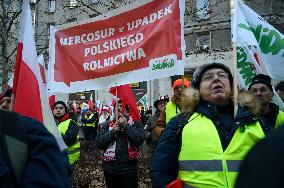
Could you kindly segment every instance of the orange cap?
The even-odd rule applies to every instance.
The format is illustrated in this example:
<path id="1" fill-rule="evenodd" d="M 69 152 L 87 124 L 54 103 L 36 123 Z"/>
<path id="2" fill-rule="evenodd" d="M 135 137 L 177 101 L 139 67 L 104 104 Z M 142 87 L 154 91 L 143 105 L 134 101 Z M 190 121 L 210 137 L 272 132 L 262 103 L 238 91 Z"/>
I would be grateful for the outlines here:
<path id="1" fill-rule="evenodd" d="M 182 85 L 182 79 L 178 79 L 174 82 L 173 86 L 173 90 L 174 89 L 179 86 Z M 190 85 L 189 81 L 186 79 L 184 79 L 184 87 L 188 88 Z"/>

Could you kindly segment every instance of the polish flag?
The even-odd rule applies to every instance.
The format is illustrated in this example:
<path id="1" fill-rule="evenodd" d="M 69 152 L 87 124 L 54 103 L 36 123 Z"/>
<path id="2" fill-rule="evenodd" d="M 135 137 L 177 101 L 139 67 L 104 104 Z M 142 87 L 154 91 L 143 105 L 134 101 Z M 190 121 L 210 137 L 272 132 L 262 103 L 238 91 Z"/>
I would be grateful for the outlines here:
<path id="1" fill-rule="evenodd" d="M 88 102 L 89 108 L 90 109 L 94 110 L 93 109 L 93 94 L 92 92 Z"/>
<path id="2" fill-rule="evenodd" d="M 124 85 L 118 86 L 110 88 L 109 92 L 114 95 L 116 95 L 116 88 L 117 90 L 117 97 L 121 99 L 123 102 L 129 106 L 129 114 L 132 118 L 132 121 L 140 121 L 141 123 L 141 118 L 137 107 L 135 97 L 131 89 L 131 88 L 130 84 L 126 84 Z"/>
<path id="3" fill-rule="evenodd" d="M 75 101 L 75 99 L 72 104 L 72 107 L 76 110 L 77 109 L 77 105 Z"/>
<path id="4" fill-rule="evenodd" d="M 22 11 L 22 17 L 21 26 L 19 34 L 19 39 L 17 51 L 15 70 L 14 74 L 13 89 L 13 94 L 15 95 L 14 106 L 14 111 L 21 114 L 31 117 L 43 123 L 46 127 L 55 137 L 60 148 L 61 149 L 67 148 L 61 136 L 58 131 L 51 111 L 48 107 L 49 106 L 47 94 L 40 72 L 40 67 L 38 62 L 34 38 L 34 33 L 32 25 L 32 20 L 30 8 L 29 4 L 29 0 L 23 0 Z"/>
<path id="5" fill-rule="evenodd" d="M 38 61 L 40 69 L 40 73 L 42 77 L 44 85 L 45 83 L 46 85 L 45 67 L 44 69 L 44 58 L 42 53 L 39 57 L 38 55 Z"/>

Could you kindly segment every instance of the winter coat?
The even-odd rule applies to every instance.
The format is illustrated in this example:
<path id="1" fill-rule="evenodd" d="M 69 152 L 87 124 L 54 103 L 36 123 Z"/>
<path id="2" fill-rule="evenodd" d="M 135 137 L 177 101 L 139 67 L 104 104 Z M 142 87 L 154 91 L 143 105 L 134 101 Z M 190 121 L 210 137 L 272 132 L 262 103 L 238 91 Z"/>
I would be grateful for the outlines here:
<path id="1" fill-rule="evenodd" d="M 178 128 L 178 120 L 179 116 L 175 116 L 177 117 L 172 118 L 165 130 L 158 146 L 156 150 L 154 158 L 152 162 L 152 187 L 164 187 L 169 183 L 177 178 L 178 173 L 179 169 L 178 160 L 181 144 L 181 136 L 176 135 Z M 186 111 L 197 112 L 201 114 L 206 118 L 210 119 L 215 126 L 220 138 L 222 145 L 224 151 L 232 139 L 232 138 L 237 127 L 232 127 L 231 129 L 232 131 L 228 133 L 224 127 L 224 122 L 220 127 L 220 122 L 223 122 L 221 115 L 217 111 L 216 105 L 214 105 L 204 101 L 200 101 L 199 94 L 198 92 L 191 89 L 190 92 L 184 92 L 189 95 L 184 95 L 183 101 L 182 112 Z M 244 94 L 239 96 L 239 106 L 237 114 L 234 120 L 239 122 L 237 126 L 244 126 L 248 123 L 257 121 L 257 115 L 259 112 L 259 105 L 254 95 L 248 94 Z"/>
<path id="2" fill-rule="evenodd" d="M 129 124 L 122 129 L 124 130 L 116 134 L 115 130 L 109 130 L 109 128 L 111 121 L 106 121 L 102 126 L 101 130 L 98 134 L 95 141 L 97 147 L 105 151 L 112 142 L 116 140 L 116 148 L 115 153 L 116 161 L 104 161 L 103 164 L 104 171 L 114 174 L 125 174 L 135 172 L 137 171 L 137 160 L 128 160 L 128 145 L 126 141 L 128 139 L 129 144 L 133 145 L 138 148 L 142 144 L 145 139 L 145 134 L 143 129 L 143 125 L 137 121 L 131 126 Z"/>
<path id="3" fill-rule="evenodd" d="M 159 143 L 160 138 L 156 136 L 155 132 L 154 134 L 154 128 L 155 130 L 157 120 L 159 117 L 161 113 L 161 111 L 160 110 L 156 110 L 155 114 L 151 117 L 150 117 L 146 123 L 147 126 L 145 130 L 146 139 L 146 143 L 150 148 L 150 152 L 153 154 L 156 148 Z"/>
<path id="4" fill-rule="evenodd" d="M 55 188 L 59 188 L 70 187 L 66 169 L 64 165 L 66 159 L 64 159 L 62 154 L 59 149 L 57 143 L 55 139 L 48 131 L 43 124 L 31 118 L 19 115 L 20 120 L 22 124 L 28 139 L 27 143 L 28 147 L 28 156 L 25 169 L 22 178 L 22 180 L 19 187 L 27 188 L 44 187 Z M 11 173 L 11 169 L 7 163 L 3 156 L 3 149 L 1 144 L 0 146 L 0 161 L 1 165 L 0 172 L 0 187 L 10 188 L 14 187 L 13 184 L 13 179 L 9 173 Z"/>
<path id="5" fill-rule="evenodd" d="M 270 103 L 270 107 L 271 111 L 266 114 L 260 114 L 261 118 L 262 121 L 267 125 L 266 129 L 269 131 L 273 130 L 275 128 L 279 127 L 279 125 L 283 125 L 284 123 L 284 112 L 279 110 L 279 106 L 273 103 Z"/>

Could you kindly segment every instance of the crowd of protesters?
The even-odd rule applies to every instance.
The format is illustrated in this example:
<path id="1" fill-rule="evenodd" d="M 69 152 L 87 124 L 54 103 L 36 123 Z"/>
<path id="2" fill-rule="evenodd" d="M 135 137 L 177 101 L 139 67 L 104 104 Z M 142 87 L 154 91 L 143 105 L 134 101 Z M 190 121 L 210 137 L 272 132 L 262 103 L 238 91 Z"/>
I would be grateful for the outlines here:
<path id="1" fill-rule="evenodd" d="M 268 163 L 264 160 L 272 161 L 272 155 L 284 156 L 283 150 L 275 149 L 273 139 L 277 139 L 281 149 L 284 141 L 283 133 L 273 133 L 284 124 L 284 112 L 280 110 L 278 105 L 272 102 L 273 94 L 273 85 L 271 79 L 268 75 L 260 74 L 255 76 L 246 91 L 239 91 L 237 100 L 233 98 L 233 79 L 230 69 L 223 64 L 212 63 L 203 65 L 196 70 L 190 83 L 187 79 L 178 79 L 172 84 L 173 94 L 171 98 L 167 95 L 161 96 L 153 103 L 154 109 L 140 112 L 141 121 L 132 121 L 127 106 L 122 106 L 122 102 L 118 99 L 113 110 L 105 104 L 100 111 L 85 106 L 76 108 L 67 106 L 63 101 L 56 101 L 52 108 L 52 112 L 58 129 L 67 147 L 66 151 L 60 152 L 52 135 L 37 121 L 11 112 L 11 89 L 7 90 L 1 98 L 0 112 L 1 136 L 0 162 L 4 165 L 1 169 L 0 187 L 69 187 L 72 182 L 74 168 L 80 159 L 82 150 L 87 152 L 95 148 L 102 151 L 103 173 L 107 187 L 138 187 L 138 172 L 137 162 L 141 154 L 150 156 L 151 178 L 152 187 L 270 187 L 282 187 L 282 178 L 273 175 L 283 172 L 284 167 L 281 161 L 271 162 L 272 167 L 265 169 L 262 165 Z M 7 121 L 17 124 L 23 125 L 23 134 L 17 135 L 8 131 L 5 125 Z M 16 151 L 12 154 L 25 155 L 20 171 L 14 168 L 14 161 L 15 156 L 11 156 L 10 150 Z M 4 139 L 6 134 L 13 138 L 19 139 L 20 145 L 24 145 L 27 149 L 22 149 L 15 144 L 9 145 L 10 140 Z M 284 102 L 284 81 L 276 85 L 275 90 Z M 234 99 L 238 104 L 236 114 L 234 114 Z M 80 143 L 80 130 L 84 133 L 83 138 Z M 273 182 L 265 180 L 267 176 L 272 178 Z M 145 149 L 143 141 L 147 152 L 140 152 Z M 261 151 L 262 146 L 267 150 Z M 261 182 L 255 174 L 259 175 Z M 21 157 L 15 157 L 21 161 Z M 268 142 L 269 147 L 265 147 Z M 270 147 L 273 151 L 269 151 Z"/>

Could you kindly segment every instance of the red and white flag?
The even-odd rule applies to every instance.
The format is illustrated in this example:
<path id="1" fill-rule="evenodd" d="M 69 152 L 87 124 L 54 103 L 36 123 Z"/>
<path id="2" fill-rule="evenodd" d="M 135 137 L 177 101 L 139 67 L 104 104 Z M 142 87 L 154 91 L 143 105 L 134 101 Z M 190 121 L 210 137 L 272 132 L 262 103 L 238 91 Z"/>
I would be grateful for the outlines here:
<path id="1" fill-rule="evenodd" d="M 93 103 L 93 94 L 91 92 L 91 95 L 89 101 L 88 100 L 89 109 L 93 109 L 94 108 Z"/>
<path id="2" fill-rule="evenodd" d="M 40 73 L 40 67 L 38 62 L 35 43 L 34 38 L 34 33 L 32 25 L 32 20 L 30 8 L 29 4 L 29 0 L 23 0 L 22 11 L 22 17 L 21 26 L 19 34 L 19 38 L 16 61 L 14 76 L 13 87 L 13 93 L 15 94 L 14 109 L 15 112 L 31 117 L 43 123 L 46 127 L 55 137 L 60 148 L 61 149 L 67 148 L 63 140 L 56 127 L 54 119 L 51 111 L 49 107 L 48 99 L 46 90 L 43 83 L 43 80 Z"/>
<path id="3" fill-rule="evenodd" d="M 123 101 L 123 103 L 124 103 L 129 106 L 129 114 L 132 118 L 133 123 L 136 120 L 141 122 L 141 118 L 137 107 L 135 97 L 131 89 L 131 88 L 130 84 L 126 84 L 124 85 L 113 87 L 111 87 L 109 91 L 111 94 L 116 95 L 116 88 L 117 90 L 117 97 Z"/>
<path id="4" fill-rule="evenodd" d="M 45 71 L 46 73 L 44 66 L 45 66 L 44 63 L 44 59 L 43 54 L 42 54 L 38 56 L 38 62 L 40 67 L 40 71 L 43 81 L 44 84 L 46 84 L 46 77 L 45 74 L 46 76 Z"/>

